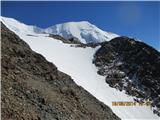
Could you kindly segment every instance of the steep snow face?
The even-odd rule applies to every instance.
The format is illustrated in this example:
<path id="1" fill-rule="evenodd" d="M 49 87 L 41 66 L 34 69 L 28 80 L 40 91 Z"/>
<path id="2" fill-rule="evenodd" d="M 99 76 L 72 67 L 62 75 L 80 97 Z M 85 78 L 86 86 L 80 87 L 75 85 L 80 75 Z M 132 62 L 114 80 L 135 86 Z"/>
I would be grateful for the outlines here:
<path id="1" fill-rule="evenodd" d="M 119 36 L 113 33 L 103 31 L 94 25 L 86 21 L 82 21 L 80 22 L 69 22 L 61 24 L 58 24 L 54 26 L 50 27 L 45 30 L 46 33 L 55 34 L 59 35 L 65 38 L 69 38 L 74 37 L 79 39 L 81 41 L 79 42 L 86 43 L 96 43 L 101 42 L 108 41 L 116 37 L 117 37 Z"/>
<path id="2" fill-rule="evenodd" d="M 105 79 L 106 78 L 97 74 L 97 69 L 93 63 L 92 65 L 93 56 L 97 50 L 99 48 L 88 48 L 90 47 L 84 48 L 80 48 L 72 47 L 68 44 L 65 44 L 60 41 L 46 36 L 46 34 L 36 34 L 35 32 L 35 36 L 29 36 L 25 34 L 17 32 L 18 31 L 12 31 L 15 32 L 22 39 L 30 45 L 31 49 L 43 55 L 48 61 L 52 62 L 57 66 L 59 70 L 71 76 L 76 83 L 81 86 L 89 92 L 99 100 L 110 107 L 117 116 L 124 120 L 154 120 L 158 120 L 160 119 L 156 114 L 155 116 L 150 108 L 151 107 L 143 106 L 114 106 L 113 107 L 112 102 L 117 101 L 133 101 L 133 97 L 130 97 L 123 92 L 121 92 L 113 88 L 106 84 Z M 11 30 L 13 28 L 7 27 Z M 4 25 L 8 26 L 5 22 Z"/>
<path id="3" fill-rule="evenodd" d="M 121 92 L 115 89 L 110 87 L 105 81 L 105 77 L 101 76 L 97 74 L 97 69 L 93 63 L 92 65 L 93 56 L 99 47 L 95 48 L 77 48 L 72 46 L 68 44 L 65 44 L 58 40 L 49 37 L 43 36 L 32 37 L 34 36 L 19 35 L 24 41 L 28 43 L 33 50 L 43 55 L 48 61 L 52 62 L 57 66 L 59 70 L 71 76 L 76 83 L 77 84 L 82 87 L 89 92 L 99 100 L 111 108 L 115 114 L 124 120 L 157 120 L 159 119 L 157 115 L 154 115 L 152 111 L 149 106 L 114 106 L 113 107 L 112 102 L 120 102 L 118 101 L 127 102 L 134 102 L 133 97 L 130 97 L 123 92 Z"/>
<path id="4" fill-rule="evenodd" d="M 35 26 L 27 25 L 24 24 L 12 18 L 2 17 L 1 16 L 1 21 L 11 30 L 17 32 L 15 33 L 28 34 L 42 33 L 43 31 L 44 30 L 40 28 Z"/>

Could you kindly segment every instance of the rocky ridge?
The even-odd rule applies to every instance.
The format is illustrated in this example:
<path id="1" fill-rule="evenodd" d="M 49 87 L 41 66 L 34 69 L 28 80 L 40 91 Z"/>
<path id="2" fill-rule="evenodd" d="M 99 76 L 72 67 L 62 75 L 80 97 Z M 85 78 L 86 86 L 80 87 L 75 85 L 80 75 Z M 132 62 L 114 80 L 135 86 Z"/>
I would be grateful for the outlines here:
<path id="1" fill-rule="evenodd" d="M 135 97 L 135 100 L 139 102 L 150 101 L 153 108 L 153 112 L 160 116 L 160 53 L 156 50 L 142 42 L 136 41 L 133 39 L 126 37 L 118 37 L 111 40 L 112 41 L 102 43 L 100 48 L 96 53 L 94 57 L 93 63 L 98 67 L 98 74 L 105 76 L 106 76 L 106 83 L 107 83 L 112 87 L 117 89 L 121 91 L 123 90 L 128 94 Z"/>

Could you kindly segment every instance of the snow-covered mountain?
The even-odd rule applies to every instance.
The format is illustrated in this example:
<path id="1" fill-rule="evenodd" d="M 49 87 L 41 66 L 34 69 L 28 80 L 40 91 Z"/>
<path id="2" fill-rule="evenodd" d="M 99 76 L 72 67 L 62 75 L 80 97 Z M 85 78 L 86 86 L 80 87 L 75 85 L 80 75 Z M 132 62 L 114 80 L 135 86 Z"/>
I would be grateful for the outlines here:
<path id="1" fill-rule="evenodd" d="M 15 20 L 8 18 L 2 18 L 2 22 L 11 30 L 16 33 L 19 37 L 27 43 L 28 43 L 32 50 L 43 55 L 48 61 L 52 62 L 57 66 L 58 70 L 59 70 L 71 76 L 76 83 L 80 86 L 81 86 L 95 97 L 106 105 L 110 107 L 115 114 L 119 117 L 124 120 L 131 120 L 129 119 L 135 120 L 139 119 L 144 120 L 148 119 L 153 120 L 159 120 L 158 116 L 154 114 L 150 107 L 146 106 L 113 106 L 112 102 L 121 101 L 129 102 L 133 102 L 135 97 L 129 96 L 123 91 L 116 90 L 116 89 L 111 87 L 107 84 L 106 83 L 106 77 L 101 75 L 97 74 L 98 68 L 92 63 L 94 58 L 95 53 L 96 53 L 100 46 L 95 47 L 97 48 L 87 47 L 83 48 L 81 47 L 74 47 L 69 44 L 65 44 L 58 40 L 50 37 L 45 34 L 37 34 L 36 30 L 38 30 L 38 33 L 43 33 L 44 31 L 35 27 L 31 26 L 28 26 Z M 94 26 L 86 24 L 90 24 L 86 22 L 82 22 L 83 24 L 87 26 L 86 28 L 80 24 L 81 22 L 80 23 L 79 22 L 81 28 L 88 29 L 92 27 L 95 29 L 91 29 L 87 31 L 92 33 L 92 31 L 96 33 L 95 31 L 99 31 L 100 33 L 104 33 L 101 37 L 107 33 Z M 71 24 L 73 25 L 67 25 L 69 30 L 68 31 L 72 32 L 76 29 L 80 30 L 78 26 L 74 26 L 72 22 Z M 54 32 L 48 30 L 51 28 L 47 28 L 49 29 L 45 29 L 45 32 L 52 33 Z M 79 39 L 83 41 L 80 41 L 85 43 L 85 39 Z M 77 36 L 75 32 L 73 37 Z M 60 27 L 56 28 L 51 29 L 60 29 Z M 95 42 L 99 42 L 97 41 L 92 41 Z M 60 25 L 58 26 L 62 26 L 64 25 Z M 82 32 L 83 30 L 79 31 Z M 64 28 L 67 29 L 67 27 Z M 30 34 L 32 35 L 27 35 Z"/>
<path id="2" fill-rule="evenodd" d="M 110 32 L 106 32 L 100 29 L 94 25 L 86 21 L 76 22 L 69 22 L 55 25 L 45 29 L 40 28 L 35 26 L 27 25 L 24 24 L 12 18 L 2 17 L 1 16 L 1 20 L 4 24 L 5 22 L 7 26 L 8 27 L 12 30 L 17 32 L 27 34 L 42 33 L 46 32 L 44 33 L 50 34 L 59 35 L 67 39 L 73 38 L 77 38 L 78 41 L 82 43 L 97 43 L 101 42 L 108 41 L 116 37 L 118 37 L 118 35 Z"/>
<path id="3" fill-rule="evenodd" d="M 58 24 L 53 26 L 46 29 L 45 30 L 46 33 L 55 34 L 59 35 L 65 38 L 69 38 L 68 39 L 73 37 L 77 38 L 83 43 L 96 43 L 101 42 L 108 41 L 116 37 L 117 37 L 119 36 L 113 33 L 107 32 L 106 32 L 100 29 L 94 25 L 86 21 L 83 21 L 79 22 L 69 22 L 61 24 Z"/>

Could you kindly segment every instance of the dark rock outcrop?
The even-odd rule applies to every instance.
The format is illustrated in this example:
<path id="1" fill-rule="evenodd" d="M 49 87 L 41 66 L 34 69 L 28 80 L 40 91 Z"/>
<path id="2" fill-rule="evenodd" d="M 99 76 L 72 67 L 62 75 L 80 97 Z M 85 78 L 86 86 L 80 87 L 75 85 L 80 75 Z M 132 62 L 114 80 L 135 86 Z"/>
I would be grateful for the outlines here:
<path id="1" fill-rule="evenodd" d="M 135 96 L 137 101 L 143 101 L 147 100 L 151 101 L 153 107 L 155 107 L 153 111 L 159 115 L 160 117 L 160 53 L 156 50 L 142 42 L 136 41 L 127 37 L 118 37 L 108 42 L 106 42 L 102 43 L 101 47 L 96 53 L 94 57 L 94 61 L 95 65 L 99 68 L 98 73 L 101 75 L 106 76 L 106 82 L 112 87 L 116 88 L 120 90 L 125 90 L 127 94 L 134 96 Z"/>
<path id="2" fill-rule="evenodd" d="M 76 85 L 70 76 L 57 70 L 56 66 L 46 60 L 43 56 L 32 51 L 28 45 L 12 32 L 6 28 L 3 24 L 1 24 L 2 50 L 2 79 L 1 83 L 2 87 L 2 102 L 1 106 L 2 118 L 4 120 L 119 120 L 119 118 L 113 113 L 109 107 L 100 102 L 90 94 L 81 87 Z"/>
<path id="3" fill-rule="evenodd" d="M 77 40 L 79 39 L 73 37 L 69 39 L 66 39 L 62 37 L 59 35 L 50 34 L 49 37 L 54 38 L 54 39 L 62 41 L 63 43 L 70 44 L 83 44 Z"/>
<path id="4" fill-rule="evenodd" d="M 73 44 L 70 46 L 75 47 L 80 47 L 84 48 L 89 47 L 95 48 L 97 46 L 101 44 L 99 43 L 88 43 L 86 44 L 79 42 L 78 38 L 75 38 L 73 37 L 69 39 L 66 39 L 58 35 L 55 35 L 51 34 L 48 36 L 57 40 L 59 40 L 66 44 Z"/>

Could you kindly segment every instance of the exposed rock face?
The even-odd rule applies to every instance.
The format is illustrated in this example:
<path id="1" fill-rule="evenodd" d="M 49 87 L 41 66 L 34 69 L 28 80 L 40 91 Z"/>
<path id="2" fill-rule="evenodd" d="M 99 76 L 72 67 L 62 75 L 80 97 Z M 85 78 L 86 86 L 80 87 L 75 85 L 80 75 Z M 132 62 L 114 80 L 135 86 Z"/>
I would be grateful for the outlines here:
<path id="1" fill-rule="evenodd" d="M 58 35 L 55 35 L 51 34 L 48 36 L 57 40 L 59 40 L 66 44 L 73 44 L 74 47 L 84 47 L 82 48 L 90 47 L 94 48 L 99 45 L 101 44 L 99 43 L 89 43 L 85 44 L 80 42 L 79 41 L 77 38 L 73 37 L 69 39 L 66 39 Z"/>
<path id="2" fill-rule="evenodd" d="M 54 38 L 54 39 L 62 41 L 63 43 L 70 44 L 81 44 L 77 39 L 73 37 L 74 38 L 66 39 L 64 38 L 59 35 L 57 35 L 49 34 L 49 37 Z"/>
<path id="3" fill-rule="evenodd" d="M 119 120 L 119 118 L 112 112 L 110 108 L 109 108 L 95 98 L 81 87 L 76 85 L 70 76 L 57 70 L 56 66 L 49 62 L 41 55 L 36 53 L 30 49 L 28 45 L 12 32 L 7 29 L 3 24 L 1 24 L 2 44 L 2 105 L 2 119 L 5 120 Z"/>
<path id="4" fill-rule="evenodd" d="M 153 111 L 156 113 L 160 116 L 160 53 L 151 47 L 145 44 L 126 37 L 118 37 L 108 42 L 102 43 L 101 47 L 96 53 L 93 61 L 98 68 L 99 68 L 98 73 L 101 75 L 106 76 L 106 82 L 112 87 L 116 88 L 120 90 L 125 90 L 127 94 L 134 96 L 138 99 L 143 101 L 146 100 L 150 100 L 152 103 L 152 107 L 156 106 L 155 110 Z"/>

